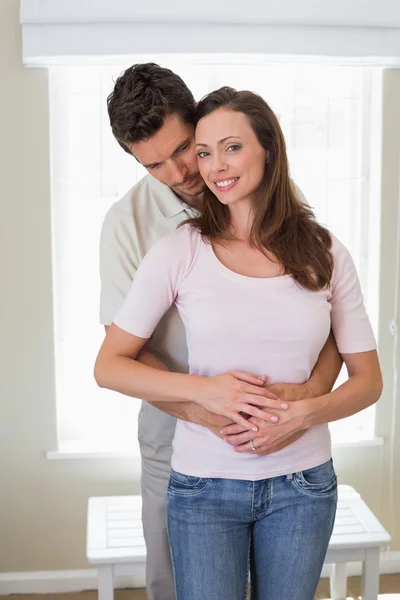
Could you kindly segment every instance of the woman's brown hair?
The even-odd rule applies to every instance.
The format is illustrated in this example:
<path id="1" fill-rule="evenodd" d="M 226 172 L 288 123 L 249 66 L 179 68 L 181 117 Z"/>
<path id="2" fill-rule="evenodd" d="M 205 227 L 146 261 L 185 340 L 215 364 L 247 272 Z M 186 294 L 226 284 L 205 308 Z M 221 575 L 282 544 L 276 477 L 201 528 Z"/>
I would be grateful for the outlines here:
<path id="1" fill-rule="evenodd" d="M 221 108 L 229 109 L 246 115 L 259 142 L 266 151 L 267 159 L 263 180 L 255 194 L 254 208 L 254 220 L 250 235 L 252 244 L 264 252 L 271 252 L 283 266 L 285 274 L 289 274 L 302 286 L 312 291 L 325 288 L 330 284 L 333 268 L 333 259 L 330 251 L 331 237 L 327 229 L 318 224 L 311 209 L 299 201 L 295 194 L 294 186 L 289 177 L 289 169 L 284 138 L 277 118 L 267 103 L 258 95 L 249 91 L 238 91 L 229 87 L 223 87 L 205 96 L 199 103 L 196 112 L 196 124 L 205 116 Z M 209 241 L 220 242 L 230 238 L 230 215 L 228 207 L 220 202 L 210 190 L 206 188 L 203 208 L 200 216 L 185 222 L 197 228 L 205 239 Z"/>

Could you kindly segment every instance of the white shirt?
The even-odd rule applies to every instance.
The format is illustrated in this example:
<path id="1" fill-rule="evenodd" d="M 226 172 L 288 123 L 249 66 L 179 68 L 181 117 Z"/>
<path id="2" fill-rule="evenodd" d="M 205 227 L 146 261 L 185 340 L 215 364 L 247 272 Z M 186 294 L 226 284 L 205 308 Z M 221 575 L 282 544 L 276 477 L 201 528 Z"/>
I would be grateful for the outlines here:
<path id="1" fill-rule="evenodd" d="M 106 214 L 101 233 L 100 248 L 100 275 L 101 279 L 100 322 L 104 325 L 110 325 L 128 293 L 140 262 L 155 243 L 176 229 L 180 222 L 196 215 L 197 211 L 180 200 L 169 187 L 161 183 L 149 174 L 142 179 L 122 198 L 114 204 Z M 169 369 L 178 372 L 188 372 L 188 358 L 184 327 L 174 305 L 161 320 L 152 337 L 151 344 L 152 349 L 161 354 Z"/>

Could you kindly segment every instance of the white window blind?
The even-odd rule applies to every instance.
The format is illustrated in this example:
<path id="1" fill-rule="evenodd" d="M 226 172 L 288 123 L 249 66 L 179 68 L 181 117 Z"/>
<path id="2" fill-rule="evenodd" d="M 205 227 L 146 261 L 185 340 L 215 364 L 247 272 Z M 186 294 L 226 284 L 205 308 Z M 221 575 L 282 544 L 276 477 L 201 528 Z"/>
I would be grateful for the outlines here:
<path id="1" fill-rule="evenodd" d="M 249 0 L 244 3 L 230 3 L 228 11 L 226 0 L 204 0 L 200 3 L 175 0 L 172 4 L 159 0 L 146 3 L 129 0 L 67 0 L 21 0 L 22 52 L 24 64 L 29 66 L 94 62 L 102 62 L 141 53 L 220 52 L 241 52 L 298 57 L 308 56 L 321 59 L 339 57 L 344 61 L 362 60 L 366 64 L 378 64 L 384 66 L 398 66 L 400 62 L 400 8 L 398 0 L 337 0 L 333 2 L 318 2 L 314 0 L 285 0 L 285 2 Z"/>
<path id="2" fill-rule="evenodd" d="M 140 401 L 97 388 L 92 375 L 94 361 L 104 333 L 98 322 L 99 289 L 98 250 L 101 224 L 107 209 L 146 173 L 131 156 L 122 150 L 112 136 L 106 111 L 106 98 L 113 85 L 113 80 L 126 66 L 116 67 L 74 67 L 50 69 L 53 196 L 53 220 L 58 434 L 61 449 L 75 444 L 79 448 L 136 450 L 136 423 Z M 371 142 L 371 118 L 370 103 L 374 77 L 370 68 L 274 65 L 241 56 L 232 57 L 222 63 L 219 57 L 187 57 L 176 57 L 174 61 L 157 60 L 180 74 L 199 100 L 207 92 L 223 85 L 256 91 L 267 100 L 278 116 L 285 135 L 292 177 L 302 190 L 322 223 L 326 223 L 351 252 L 359 273 L 367 306 L 376 333 L 378 306 L 378 275 L 379 223 L 372 220 L 374 202 L 369 185 Z M 331 430 L 335 442 L 369 439 L 374 435 L 374 407 L 353 417 L 333 424 Z"/>

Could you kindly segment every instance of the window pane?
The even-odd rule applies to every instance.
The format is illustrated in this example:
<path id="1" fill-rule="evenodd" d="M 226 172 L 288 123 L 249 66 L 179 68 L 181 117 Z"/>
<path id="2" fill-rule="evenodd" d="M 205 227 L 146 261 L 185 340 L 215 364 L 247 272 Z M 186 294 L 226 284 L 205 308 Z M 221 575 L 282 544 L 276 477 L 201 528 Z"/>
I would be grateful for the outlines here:
<path id="1" fill-rule="evenodd" d="M 136 424 L 140 401 L 97 388 L 92 376 L 94 360 L 104 333 L 98 323 L 99 286 L 98 249 L 101 226 L 106 210 L 146 173 L 135 160 L 121 149 L 112 136 L 106 111 L 106 98 L 113 86 L 113 80 L 126 67 L 51 68 L 51 81 L 54 254 L 56 336 L 57 399 L 60 441 L 82 440 L 102 447 L 132 445 L 136 448 Z M 178 57 L 175 62 L 158 56 L 155 60 L 179 73 L 199 100 L 205 93 L 223 85 L 256 91 L 266 99 L 278 116 L 285 136 L 292 177 L 302 190 L 320 221 L 327 224 L 352 253 L 365 291 L 379 289 L 371 284 L 371 277 L 378 281 L 378 273 L 369 268 L 367 250 L 375 233 L 368 220 L 369 126 L 368 115 L 371 80 L 369 69 L 346 67 L 321 67 L 294 65 L 271 65 L 259 59 L 252 61 L 247 57 L 232 57 L 223 64 L 218 56 L 190 61 L 190 57 Z M 332 426 L 334 441 L 357 437 L 367 438 L 373 436 L 374 408 Z M 376 303 L 377 299 L 366 297 L 366 303 Z"/>

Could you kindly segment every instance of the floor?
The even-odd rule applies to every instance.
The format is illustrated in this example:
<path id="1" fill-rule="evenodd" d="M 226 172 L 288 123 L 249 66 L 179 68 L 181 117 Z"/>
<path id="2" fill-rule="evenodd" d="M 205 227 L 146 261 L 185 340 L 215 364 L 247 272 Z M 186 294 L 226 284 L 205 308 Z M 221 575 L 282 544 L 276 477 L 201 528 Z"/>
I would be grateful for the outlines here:
<path id="1" fill-rule="evenodd" d="M 28 595 L 0 596 L 0 600 L 54 600 L 83 600 L 97 600 L 97 592 L 93 591 L 67 594 Z M 385 575 L 381 576 L 380 589 L 380 594 L 400 593 L 400 573 L 393 575 Z M 144 590 L 135 589 L 137 590 L 117 590 L 115 594 L 115 600 L 146 600 L 146 595 Z M 360 600 L 360 578 L 355 577 L 348 580 L 347 600 Z M 325 579 L 320 582 L 317 595 L 317 600 L 327 600 L 330 598 L 329 593 L 329 581 Z M 384 595 L 381 599 L 384 600 Z"/>

